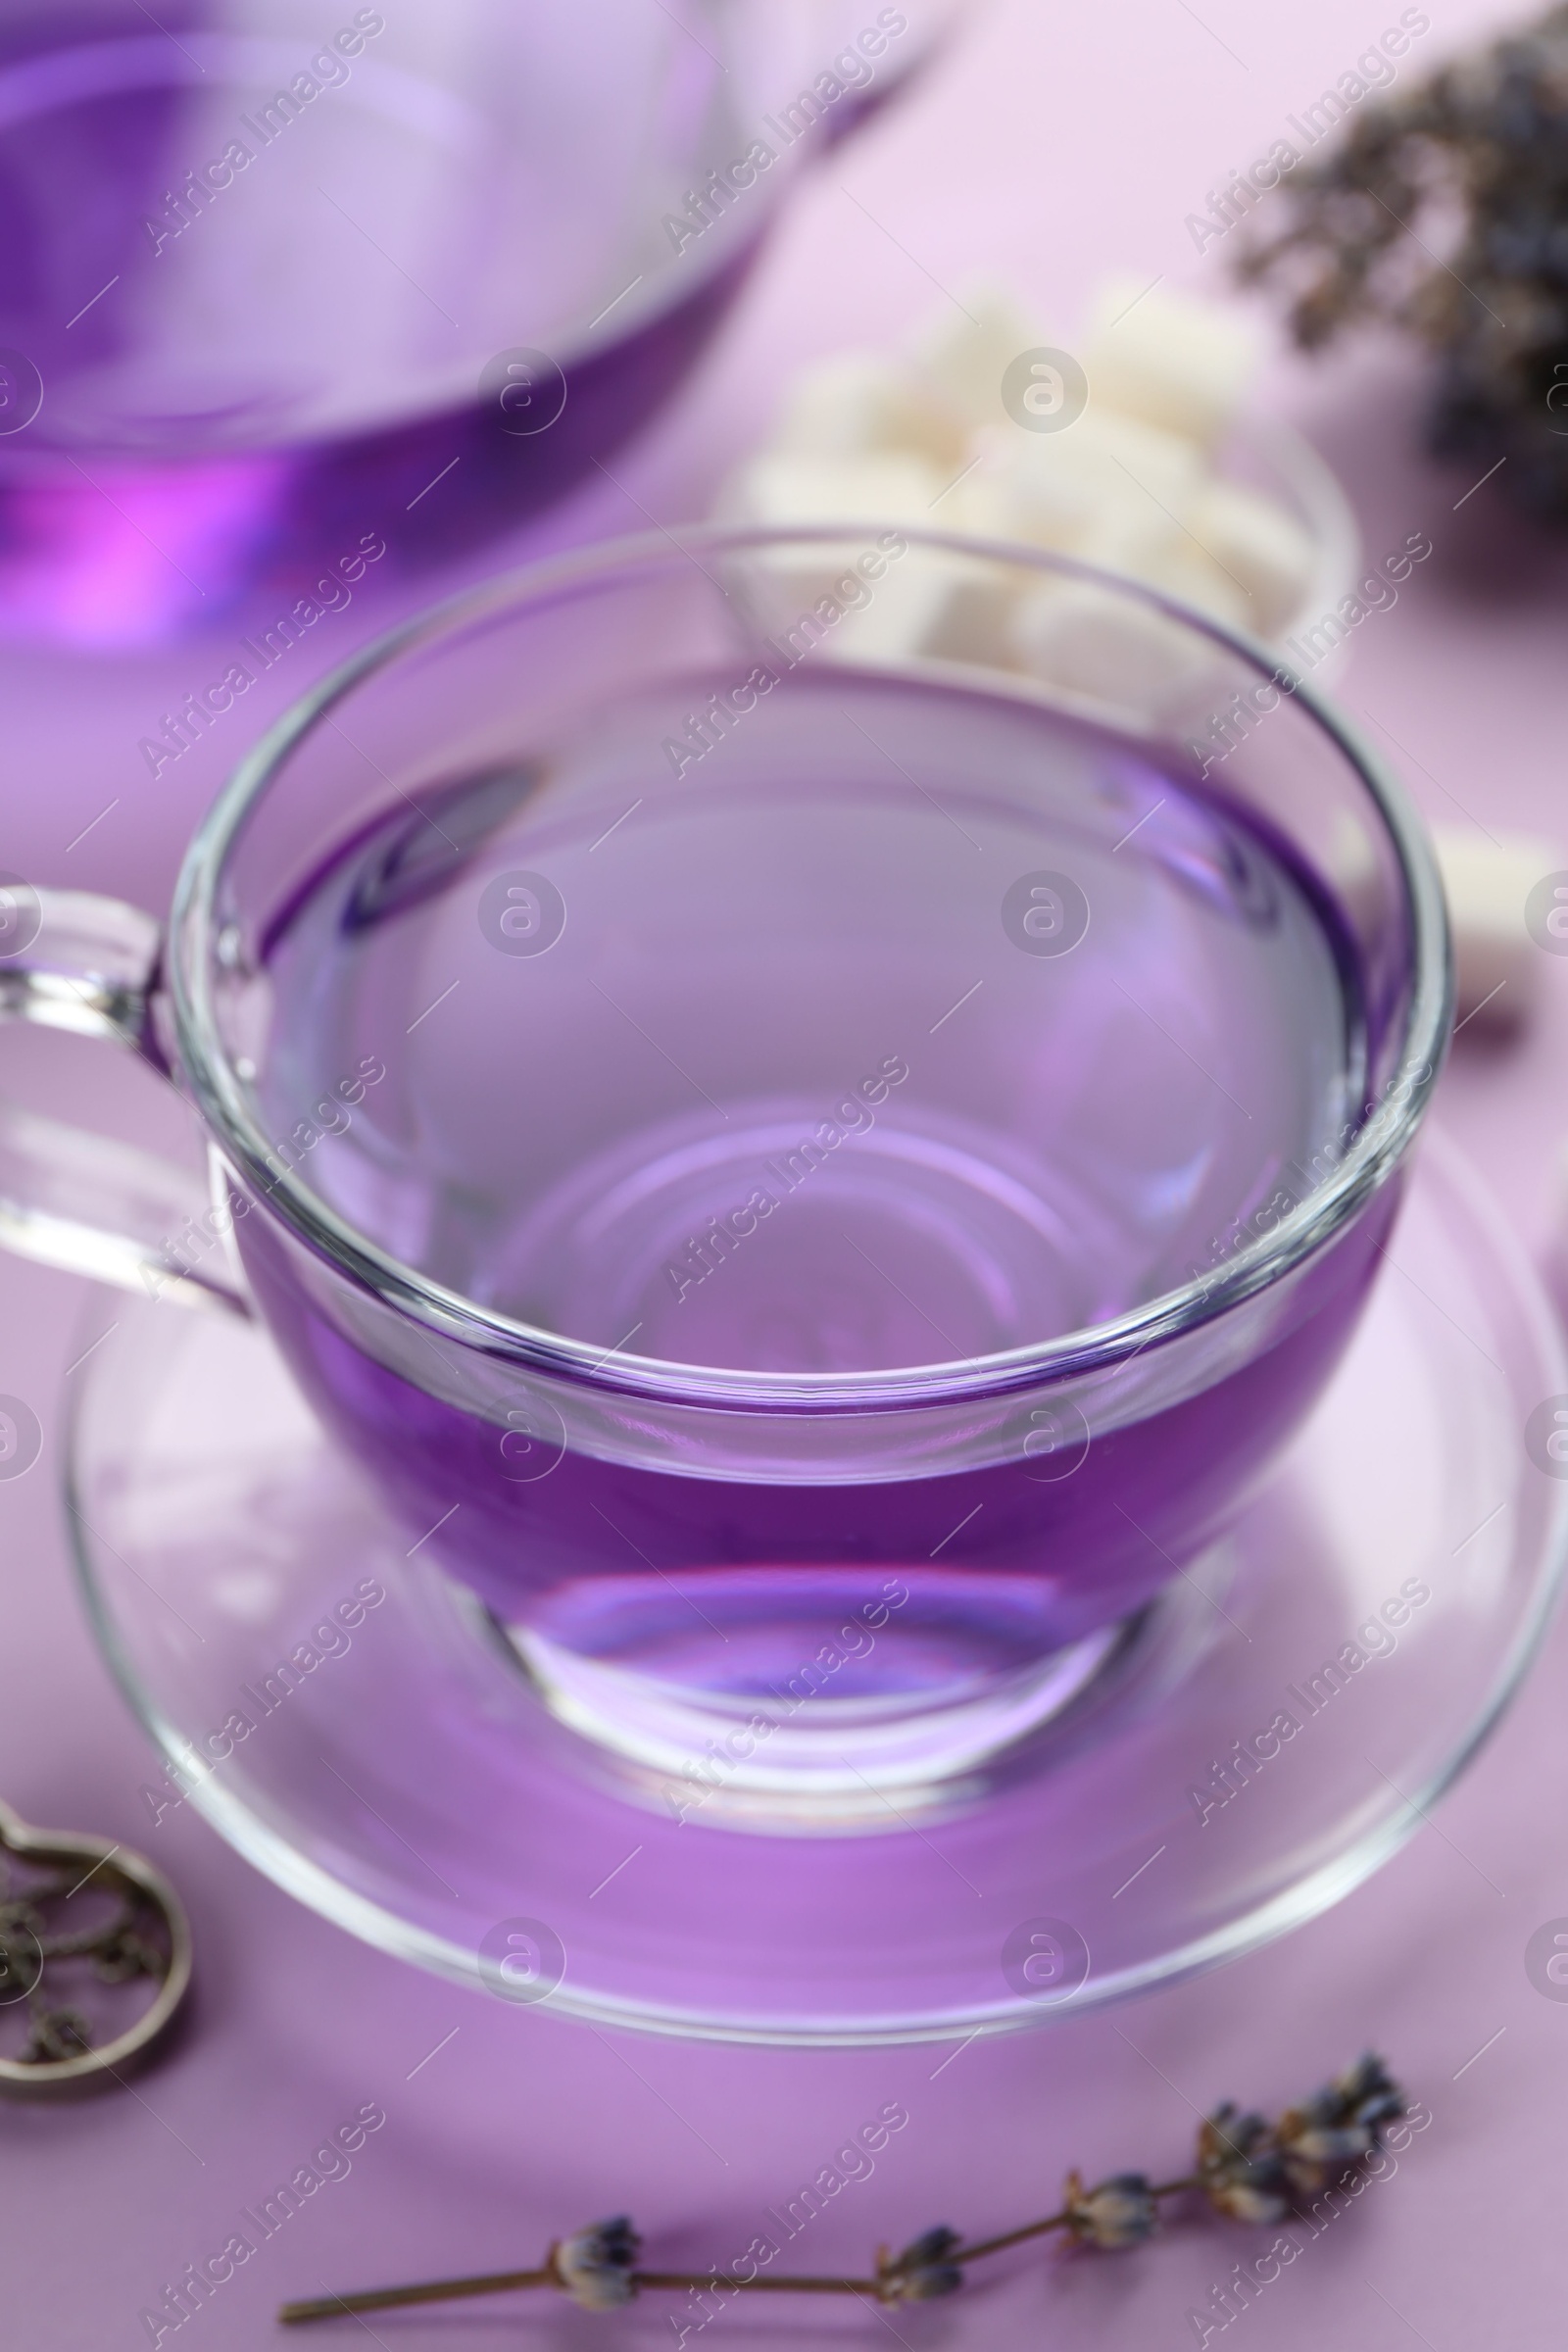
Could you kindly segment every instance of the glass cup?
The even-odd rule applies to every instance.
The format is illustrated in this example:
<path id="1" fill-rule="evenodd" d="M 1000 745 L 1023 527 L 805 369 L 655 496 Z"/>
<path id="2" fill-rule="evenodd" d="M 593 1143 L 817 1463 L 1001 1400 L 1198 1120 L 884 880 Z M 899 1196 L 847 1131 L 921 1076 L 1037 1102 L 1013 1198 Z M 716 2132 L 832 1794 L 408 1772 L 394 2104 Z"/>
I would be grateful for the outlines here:
<path id="1" fill-rule="evenodd" d="M 190 1 L 155 16 L 135 0 L 96 0 L 90 12 L 21 0 L 0 25 L 0 224 L 11 263 L 0 290 L 0 626 L 93 643 L 140 642 L 213 617 L 249 586 L 298 589 L 378 532 L 397 565 L 436 563 L 554 503 L 659 411 L 723 318 L 801 166 L 889 93 L 931 49 L 955 0 L 847 10 L 836 0 L 536 0 L 524 10 L 481 0 L 392 10 L 297 0 Z"/>
<path id="2" fill-rule="evenodd" d="M 769 1823 L 849 1822 L 869 1792 L 950 1786 L 1061 1712 L 1266 1470 L 1340 1358 L 1374 1277 L 1450 1018 L 1443 902 L 1422 832 L 1396 783 L 1277 658 L 1144 589 L 1051 556 L 876 527 L 668 535 L 591 549 L 468 593 L 372 646 L 301 702 L 244 762 L 190 846 L 168 930 L 122 905 L 12 883 L 0 1003 L 11 1015 L 122 1040 L 175 1079 L 206 1123 L 213 1193 L 198 1203 L 147 1160 L 12 1113 L 0 1136 L 0 1210 L 14 1246 L 160 1295 L 261 1314 L 316 1408 L 427 1553 L 475 1595 L 556 1715 L 640 1786 L 723 1788 Z"/>

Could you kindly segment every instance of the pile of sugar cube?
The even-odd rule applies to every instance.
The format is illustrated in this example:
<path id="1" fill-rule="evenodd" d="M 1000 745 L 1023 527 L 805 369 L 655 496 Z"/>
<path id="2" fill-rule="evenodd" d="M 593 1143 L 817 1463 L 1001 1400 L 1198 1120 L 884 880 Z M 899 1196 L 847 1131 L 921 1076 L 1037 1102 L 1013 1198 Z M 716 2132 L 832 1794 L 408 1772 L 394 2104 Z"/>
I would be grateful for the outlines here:
<path id="1" fill-rule="evenodd" d="M 816 362 L 794 379 L 771 437 L 730 479 L 717 510 L 725 520 L 770 526 L 880 520 L 1052 550 L 1158 587 L 1207 615 L 1266 639 L 1283 634 L 1299 615 L 1316 567 L 1310 534 L 1282 504 L 1222 475 L 1216 457 L 1245 398 L 1258 353 L 1251 326 L 1228 310 L 1129 279 L 1106 283 L 1070 361 L 1079 401 L 1046 357 L 1039 370 L 1042 399 L 1020 384 L 1007 404 L 1008 371 L 1049 350 L 1049 338 L 1008 292 L 972 293 L 912 346 L 898 354 L 851 351 Z M 994 647 L 991 658 L 1029 668 L 1061 600 L 1047 595 L 1022 613 L 1001 616 L 1011 642 Z"/>
<path id="2" fill-rule="evenodd" d="M 1004 396 L 1009 368 L 1049 352 L 1049 339 L 1009 292 L 975 292 L 903 352 L 849 351 L 812 363 L 792 381 L 770 439 L 733 473 L 718 502 L 722 520 L 763 526 L 897 524 L 1054 551 L 1158 587 L 1207 615 L 1266 640 L 1288 634 L 1314 583 L 1317 552 L 1305 528 L 1283 505 L 1223 476 L 1216 462 L 1246 395 L 1258 355 L 1251 328 L 1232 312 L 1128 278 L 1105 284 L 1073 355 L 1087 398 L 1077 407 L 1059 369 L 1042 368 L 1062 422 L 1043 400 L 1044 430 L 1022 422 Z M 858 661 L 940 657 L 978 660 L 1115 698 L 1135 617 L 1084 585 L 977 585 L 930 564 L 901 565 L 868 608 L 847 613 L 832 650 Z M 1535 1004 L 1544 959 L 1525 923 L 1526 898 L 1564 859 L 1545 842 L 1470 827 L 1438 827 L 1434 838 L 1452 924 L 1459 1020 L 1485 1030 L 1519 1026 Z M 807 552 L 774 564 L 775 619 L 828 588 L 834 566 Z M 1135 649 L 1145 668 L 1165 650 L 1149 630 Z"/>

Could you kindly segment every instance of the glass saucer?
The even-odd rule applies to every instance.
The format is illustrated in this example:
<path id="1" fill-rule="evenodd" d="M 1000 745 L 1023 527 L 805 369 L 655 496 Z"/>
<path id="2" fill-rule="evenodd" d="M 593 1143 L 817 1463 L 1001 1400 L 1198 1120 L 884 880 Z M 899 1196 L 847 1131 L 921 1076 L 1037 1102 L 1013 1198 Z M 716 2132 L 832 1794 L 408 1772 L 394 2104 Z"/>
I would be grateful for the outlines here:
<path id="1" fill-rule="evenodd" d="M 114 1299 L 75 1412 L 71 1505 L 89 1608 L 122 1686 L 169 1760 L 149 1773 L 148 1825 L 182 1798 L 283 1887 L 372 1943 L 508 2000 L 616 2026 L 710 2037 L 832 2044 L 937 2038 L 1035 2025 L 1215 1965 L 1307 1919 L 1349 1891 L 1403 1842 L 1499 1716 L 1542 1634 L 1568 1544 L 1568 1486 L 1539 1430 L 1568 1398 L 1568 1367 L 1553 1319 L 1497 1208 L 1451 1146 L 1429 1135 L 1364 1324 L 1318 1409 L 1230 1534 L 1174 1579 L 1043 1729 L 955 1788 L 947 1811 L 910 1820 L 889 1792 L 884 1819 L 840 1835 L 760 1834 L 714 1786 L 711 1803 L 639 1788 L 538 1698 L 514 1643 L 386 1517 L 355 1469 L 330 1450 L 265 1334 L 237 1322 Z"/>

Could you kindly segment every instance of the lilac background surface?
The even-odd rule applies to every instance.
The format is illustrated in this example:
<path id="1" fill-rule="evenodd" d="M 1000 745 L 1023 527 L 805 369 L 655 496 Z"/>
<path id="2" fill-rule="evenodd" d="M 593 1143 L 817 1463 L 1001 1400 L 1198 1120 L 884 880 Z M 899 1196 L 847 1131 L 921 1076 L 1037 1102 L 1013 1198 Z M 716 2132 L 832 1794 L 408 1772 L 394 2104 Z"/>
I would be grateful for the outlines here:
<path id="1" fill-rule="evenodd" d="M 187 1807 L 152 1827 L 140 1793 L 153 1762 L 89 1643 L 69 1577 L 56 1485 L 80 1285 L 0 1261 L 0 1389 L 29 1399 L 47 1431 L 41 1463 L 0 1493 L 7 1637 L 0 1657 L 0 1790 L 29 1818 L 138 1843 L 176 1877 L 198 1936 L 199 2010 L 184 2047 L 127 2094 L 70 2110 L 0 2110 L 0 2300 L 8 2340 L 37 2352 L 111 2352 L 148 2340 L 137 2313 L 368 2099 L 385 2106 L 387 2126 L 182 2328 L 177 2341 L 240 2352 L 278 2340 L 270 2314 L 289 2294 L 533 2261 L 550 2234 L 624 2205 L 667 2261 L 726 2262 L 884 2101 L 902 2099 L 910 2124 L 787 2252 L 796 2266 L 848 2266 L 940 2219 L 977 2232 L 1045 2211 L 1066 2167 L 1182 2169 L 1197 2110 L 1219 2095 L 1281 2103 L 1371 2040 L 1429 2104 L 1434 2121 L 1398 2165 L 1235 2323 L 1257 2345 L 1556 2345 L 1561 2339 L 1562 2087 L 1568 2076 L 1568 2007 L 1538 1997 L 1522 1967 L 1531 1931 L 1568 1909 L 1568 1732 L 1562 1720 L 1568 1626 L 1559 1626 L 1512 1717 L 1428 1831 L 1336 1913 L 1213 1978 L 1037 2035 L 967 2046 L 827 2054 L 682 2046 L 604 2034 L 459 1991 L 362 1947 L 254 1876 Z M 1221 290 L 1225 243 L 1199 260 L 1182 222 L 1227 168 L 1255 154 L 1399 13 L 1349 0 L 1277 13 L 1228 0 L 1078 11 L 998 0 L 939 77 L 826 169 L 781 235 L 689 400 L 552 527 L 552 537 L 616 531 L 700 511 L 722 465 L 760 431 L 779 379 L 809 353 L 899 331 L 988 271 L 1013 278 L 1068 346 L 1094 280 L 1112 268 Z M 1338 466 L 1375 558 L 1420 527 L 1436 545 L 1397 604 L 1359 631 L 1342 690 L 1434 815 L 1568 836 L 1562 782 L 1568 566 L 1468 487 L 1411 454 L 1417 371 L 1398 351 L 1364 347 L 1314 371 L 1281 361 L 1276 393 Z M 135 747 L 172 699 L 222 671 L 233 626 L 154 657 L 101 661 L 0 649 L 5 865 L 166 906 L 181 842 L 250 731 L 393 612 L 369 582 L 154 787 Z M 1262 2240 L 1214 2225 L 1115 2261 L 1005 2258 L 985 2287 L 922 2313 L 766 2303 L 723 2313 L 708 2336 L 993 2348 L 1194 2343 L 1186 2310 Z M 1462 1040 L 1441 1108 L 1538 1250 L 1550 1235 L 1568 1108 L 1568 961 L 1549 961 L 1536 1026 L 1512 1047 Z M 377 2318 L 373 2336 L 398 2348 L 671 2343 L 672 2298 L 604 2321 L 536 2299 Z M 159 1141 L 182 1118 L 137 1071 L 54 1038 L 8 1033 L 3 1061 L 30 1093 Z M 1439 3 L 1405 74 L 1508 12 Z"/>

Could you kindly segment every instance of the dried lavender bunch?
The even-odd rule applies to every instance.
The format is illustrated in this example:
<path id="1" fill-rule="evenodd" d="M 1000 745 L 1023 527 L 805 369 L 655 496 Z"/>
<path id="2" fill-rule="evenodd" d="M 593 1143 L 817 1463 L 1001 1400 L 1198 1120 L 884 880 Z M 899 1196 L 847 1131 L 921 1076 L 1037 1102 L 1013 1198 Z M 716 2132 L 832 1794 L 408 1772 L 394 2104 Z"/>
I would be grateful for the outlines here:
<path id="1" fill-rule="evenodd" d="M 1254 232 L 1237 267 L 1244 282 L 1267 281 L 1288 295 L 1291 329 L 1301 348 L 1319 348 L 1350 324 L 1384 319 L 1411 331 L 1439 355 L 1439 372 L 1429 412 L 1428 442 L 1434 454 L 1476 470 L 1499 468 L 1498 487 L 1534 514 L 1568 523 L 1568 7 L 1557 7 L 1530 26 L 1452 62 L 1404 93 L 1365 104 L 1340 132 L 1332 153 L 1295 166 L 1279 185 Z"/>
<path id="2" fill-rule="evenodd" d="M 543 2263 L 531 2269 L 335 2296 L 282 2306 L 279 2321 L 296 2324 L 429 2302 L 551 2286 L 586 2308 L 601 2311 L 626 2306 L 643 2290 L 734 2294 L 757 2291 L 854 2294 L 884 2305 L 941 2299 L 962 2288 L 969 2265 L 1042 2235 L 1061 2232 L 1072 2246 L 1110 2252 L 1134 2248 L 1156 2233 L 1161 2201 L 1198 2192 L 1214 2212 L 1246 2224 L 1276 2222 L 1362 2165 L 1382 2144 L 1387 2127 L 1409 2111 L 1409 2101 L 1376 2055 L 1367 2052 L 1351 2069 L 1271 2123 L 1225 2102 L 1200 2124 L 1193 2174 L 1156 2185 L 1143 2173 L 1119 2173 L 1087 2189 L 1077 2170 L 1068 2174 L 1060 2210 L 988 2239 L 969 2241 L 946 2224 L 927 2229 L 896 2255 L 880 2248 L 872 2272 L 860 2278 L 776 2274 L 756 2266 L 748 2276 L 660 2271 L 641 2267 L 641 2238 L 625 2215 L 589 2225 L 551 2246 Z"/>

